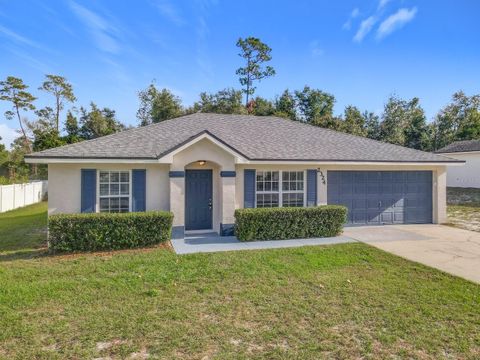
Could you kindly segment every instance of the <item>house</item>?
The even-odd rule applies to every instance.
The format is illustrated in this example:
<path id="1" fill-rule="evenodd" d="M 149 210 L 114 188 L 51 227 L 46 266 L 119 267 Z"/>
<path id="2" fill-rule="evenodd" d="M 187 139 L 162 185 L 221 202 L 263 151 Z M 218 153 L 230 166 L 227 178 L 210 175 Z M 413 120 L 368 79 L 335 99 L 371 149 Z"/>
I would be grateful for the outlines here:
<path id="1" fill-rule="evenodd" d="M 25 160 L 31 163 L 48 164 L 49 182 L 49 214 L 89 212 L 121 212 L 165 209 L 174 212 L 174 237 L 182 237 L 185 231 L 218 231 L 221 235 L 232 234 L 235 208 L 294 206 L 300 207 L 327 204 L 342 204 L 349 208 L 348 223 L 358 225 L 414 223 L 443 223 L 446 219 L 446 165 L 463 164 L 463 161 L 397 146 L 276 117 L 266 117 L 197 113 L 91 140 L 30 154 Z"/>
<path id="2" fill-rule="evenodd" d="M 480 188 L 480 140 L 468 140 L 466 141 L 457 141 L 437 151 L 437 153 L 456 159 L 466 161 L 465 166 L 449 168 L 447 174 L 447 187 L 463 187 Z"/>

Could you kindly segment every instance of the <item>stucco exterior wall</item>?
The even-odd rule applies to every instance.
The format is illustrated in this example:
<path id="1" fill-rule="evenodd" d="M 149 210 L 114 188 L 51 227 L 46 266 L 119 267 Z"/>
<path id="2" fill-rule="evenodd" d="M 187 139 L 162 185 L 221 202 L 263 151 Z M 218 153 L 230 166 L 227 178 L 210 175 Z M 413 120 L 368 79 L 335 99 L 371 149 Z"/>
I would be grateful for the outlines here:
<path id="1" fill-rule="evenodd" d="M 466 161 L 465 165 L 461 166 L 448 166 L 447 171 L 447 187 L 465 187 L 480 188 L 480 152 L 473 152 L 469 153 L 458 154 L 452 153 L 444 154 L 448 157 Z"/>
<path id="2" fill-rule="evenodd" d="M 235 208 L 243 208 L 244 192 L 243 169 L 268 170 L 283 170 L 300 171 L 310 169 L 318 169 L 317 178 L 317 205 L 322 205 L 327 204 L 327 193 L 328 179 L 327 174 L 329 170 L 376 171 L 390 171 L 399 170 L 403 171 L 416 170 L 425 170 L 432 171 L 432 175 L 433 223 L 443 223 L 447 221 L 446 206 L 446 166 L 416 166 L 394 165 L 389 166 L 381 165 L 317 165 L 246 165 L 242 164 L 236 166 L 237 171 L 236 184 Z"/>
<path id="3" fill-rule="evenodd" d="M 86 163 L 84 164 L 48 164 L 49 187 L 48 196 L 48 214 L 65 213 L 80 213 L 81 199 L 81 169 L 97 169 L 97 174 L 99 170 L 121 170 L 146 169 L 146 210 L 169 210 L 169 179 L 168 175 L 169 165 L 157 164 L 102 164 Z"/>

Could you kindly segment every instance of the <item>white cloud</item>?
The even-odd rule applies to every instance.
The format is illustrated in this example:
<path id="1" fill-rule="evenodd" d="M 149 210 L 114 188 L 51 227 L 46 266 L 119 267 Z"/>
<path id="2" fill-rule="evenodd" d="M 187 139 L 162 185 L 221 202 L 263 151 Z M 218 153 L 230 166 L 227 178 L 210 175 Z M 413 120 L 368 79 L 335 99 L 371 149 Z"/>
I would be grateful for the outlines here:
<path id="1" fill-rule="evenodd" d="M 342 28 L 345 30 L 350 30 L 352 24 L 352 20 L 359 16 L 360 12 L 358 8 L 354 8 L 350 14 L 348 20 L 343 24 Z"/>
<path id="2" fill-rule="evenodd" d="M 155 2 L 154 3 L 154 4 L 161 14 L 168 19 L 173 23 L 178 26 L 181 26 L 185 24 L 185 20 L 180 16 L 177 10 L 174 5 L 170 2 L 165 0 L 159 0 Z"/>
<path id="3" fill-rule="evenodd" d="M 310 42 L 309 46 L 311 54 L 314 57 L 318 57 L 323 55 L 324 54 L 324 50 L 320 47 L 319 42 L 318 40 L 313 40 L 315 41 Z"/>
<path id="4" fill-rule="evenodd" d="M 406 24 L 411 21 L 415 18 L 417 12 L 417 8 L 415 7 L 411 9 L 403 8 L 399 9 L 395 14 L 391 15 L 381 23 L 377 31 L 377 39 L 381 39 L 387 36 L 396 30 L 400 29 Z"/>
<path id="5" fill-rule="evenodd" d="M 105 52 L 116 54 L 120 52 L 120 46 L 118 39 L 119 32 L 117 28 L 110 23 L 104 18 L 90 10 L 80 5 L 73 1 L 70 1 L 70 6 L 79 19 L 84 23 L 89 30 L 98 48 Z"/>
<path id="6" fill-rule="evenodd" d="M 1 143 L 5 145 L 7 149 L 11 149 L 10 148 L 11 143 L 20 135 L 16 129 L 11 128 L 5 124 L 0 124 L 0 136 L 2 139 L 1 138 L 0 143 Z"/>
<path id="7" fill-rule="evenodd" d="M 0 26 L 0 35 L 2 35 L 12 41 L 19 44 L 25 45 L 39 49 L 46 50 L 43 45 L 40 44 L 21 35 L 1 25 Z"/>
<path id="8" fill-rule="evenodd" d="M 378 6 L 378 8 L 379 10 L 385 7 L 391 0 L 380 0 Z"/>
<path id="9" fill-rule="evenodd" d="M 14 55 L 27 65 L 35 69 L 36 69 L 45 74 L 52 73 L 52 67 L 49 65 L 41 61 L 37 58 L 32 57 L 28 53 L 13 47 L 7 46 L 5 46 L 5 50 L 10 52 L 10 53 Z"/>
<path id="10" fill-rule="evenodd" d="M 366 19 L 362 21 L 358 30 L 352 40 L 358 43 L 362 42 L 362 41 L 367 34 L 371 31 L 377 20 L 374 16 L 371 16 Z"/>

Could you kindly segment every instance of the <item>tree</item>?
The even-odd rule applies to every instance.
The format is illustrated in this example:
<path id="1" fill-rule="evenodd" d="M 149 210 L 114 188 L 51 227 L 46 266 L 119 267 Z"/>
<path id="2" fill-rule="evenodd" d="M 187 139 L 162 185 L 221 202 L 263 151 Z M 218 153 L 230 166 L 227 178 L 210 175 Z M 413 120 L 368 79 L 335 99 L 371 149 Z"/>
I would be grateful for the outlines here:
<path id="1" fill-rule="evenodd" d="M 350 105 L 345 108 L 344 115 L 344 119 L 342 125 L 342 129 L 344 132 L 359 136 L 367 136 L 367 130 L 365 125 L 365 119 L 358 108 Z"/>
<path id="2" fill-rule="evenodd" d="M 76 102 L 76 97 L 74 96 L 73 89 L 71 84 L 67 82 L 66 78 L 58 75 L 46 75 L 46 79 L 43 83 L 39 90 L 41 90 L 51 94 L 55 97 L 55 128 L 58 134 L 59 132 L 60 117 L 60 113 L 64 108 L 64 102 L 67 101 L 71 103 Z"/>
<path id="3" fill-rule="evenodd" d="M 409 102 L 407 104 L 406 111 L 407 119 L 407 123 L 404 131 L 405 133 L 405 141 L 404 146 L 415 149 L 420 150 L 428 150 L 430 141 L 429 134 L 429 130 L 426 121 L 424 110 L 420 107 L 418 98 L 414 98 Z"/>
<path id="4" fill-rule="evenodd" d="M 66 144 L 60 137 L 59 133 L 56 129 L 56 113 L 52 108 L 47 106 L 47 107 L 34 111 L 38 118 L 33 122 L 26 121 L 27 126 L 33 136 L 33 140 L 32 147 L 34 151 L 40 151 L 59 146 Z"/>
<path id="5" fill-rule="evenodd" d="M 4 177 L 8 175 L 8 166 L 9 153 L 6 149 L 5 145 L 2 142 L 1 144 L 2 138 L 0 135 L 0 177 Z"/>
<path id="6" fill-rule="evenodd" d="M 66 144 L 65 140 L 60 137 L 58 132 L 54 129 L 37 129 L 33 131 L 34 136 L 33 147 L 33 151 L 40 151 L 61 146 Z"/>
<path id="7" fill-rule="evenodd" d="M 66 132 L 65 141 L 69 144 L 81 141 L 82 140 L 80 136 L 80 129 L 79 127 L 77 118 L 75 117 L 71 111 L 68 111 L 64 129 Z"/>
<path id="8" fill-rule="evenodd" d="M 405 129 L 408 122 L 405 112 L 405 109 L 407 105 L 406 101 L 401 99 L 395 95 L 392 95 L 388 100 L 384 107 L 384 111 L 382 115 L 382 120 L 380 128 L 380 137 L 382 141 L 403 146 L 405 142 Z"/>
<path id="9" fill-rule="evenodd" d="M 275 114 L 275 105 L 270 100 L 257 96 L 256 98 L 251 100 L 249 104 L 252 108 L 247 111 L 250 113 L 257 116 L 271 116 Z"/>
<path id="10" fill-rule="evenodd" d="M 435 143 L 435 150 L 443 147 L 457 140 L 466 140 L 475 139 L 476 129 L 475 131 L 477 113 L 480 112 L 480 95 L 467 96 L 464 92 L 460 91 L 453 94 L 451 103 L 440 110 L 435 119 L 436 132 Z"/>
<path id="11" fill-rule="evenodd" d="M 204 92 L 200 93 L 200 100 L 193 105 L 191 112 L 217 113 L 224 114 L 245 114 L 246 110 L 242 103 L 242 92 L 232 88 L 228 88 L 218 91 L 217 93 L 211 94 Z"/>
<path id="12" fill-rule="evenodd" d="M 420 105 L 418 98 L 413 98 L 409 101 L 402 99 L 393 94 L 389 99 L 385 106 L 382 116 L 382 122 L 380 126 L 380 140 L 390 143 L 426 151 L 431 145 L 430 135 L 432 133 L 426 123 L 426 119 L 423 108 Z"/>
<path id="13" fill-rule="evenodd" d="M 36 99 L 33 95 L 25 90 L 29 87 L 24 84 L 22 79 L 11 76 L 8 76 L 5 81 L 0 81 L 0 100 L 7 101 L 12 103 L 12 110 L 6 111 L 4 116 L 11 121 L 16 116 L 23 135 L 22 139 L 26 144 L 30 143 L 21 118 L 20 111 L 35 110 L 33 103 Z"/>
<path id="14" fill-rule="evenodd" d="M 139 119 L 141 127 L 149 124 L 156 123 L 183 115 L 184 111 L 180 98 L 175 95 L 169 90 L 165 88 L 159 91 L 152 82 L 146 89 L 139 92 L 138 95 L 140 102 L 140 106 L 137 112 L 137 118 Z"/>
<path id="15" fill-rule="evenodd" d="M 79 133 L 81 138 L 88 140 L 115 133 L 123 130 L 126 127 L 115 118 L 115 111 L 108 108 L 99 109 L 93 102 L 90 105 L 90 111 L 82 107 L 80 109 L 81 116 L 80 117 L 80 128 Z"/>
<path id="16" fill-rule="evenodd" d="M 292 120 L 297 120 L 295 95 L 291 93 L 287 88 L 280 96 L 275 99 L 275 115 L 278 116 L 288 118 Z"/>
<path id="17" fill-rule="evenodd" d="M 365 122 L 366 136 L 367 137 L 374 140 L 380 140 L 381 138 L 380 129 L 380 125 L 379 116 L 374 114 L 375 113 L 371 112 L 365 111 L 362 115 L 364 119 Z"/>
<path id="18" fill-rule="evenodd" d="M 480 111 L 476 109 L 472 109 L 467 112 L 464 120 L 461 122 L 456 138 L 458 140 L 467 140 L 480 139 Z"/>
<path id="19" fill-rule="evenodd" d="M 247 106 L 249 102 L 249 96 L 254 94 L 256 87 L 252 85 L 256 81 L 260 81 L 265 78 L 275 75 L 275 71 L 273 67 L 269 66 L 264 66 L 263 64 L 271 60 L 271 48 L 259 39 L 254 37 L 248 37 L 244 39 L 239 38 L 236 45 L 240 50 L 239 56 L 245 59 L 246 63 L 245 66 L 237 69 L 236 73 L 239 77 L 240 84 L 244 87 L 243 92 L 245 93 L 246 97 L 245 105 Z"/>
<path id="20" fill-rule="evenodd" d="M 317 89 L 313 89 L 306 85 L 301 91 L 295 91 L 295 100 L 298 111 L 298 119 L 305 122 L 322 127 L 336 129 L 339 124 L 338 119 L 334 118 L 333 113 L 333 109 L 335 101 L 335 96 Z"/>
<path id="21" fill-rule="evenodd" d="M 22 182 L 27 181 L 30 173 L 29 165 L 24 162 L 24 156 L 31 151 L 29 141 L 24 139 L 23 136 L 19 136 L 19 137 L 15 139 L 11 145 L 11 149 L 9 155 L 9 159 L 7 163 L 9 174 L 10 180 L 13 182 Z"/>

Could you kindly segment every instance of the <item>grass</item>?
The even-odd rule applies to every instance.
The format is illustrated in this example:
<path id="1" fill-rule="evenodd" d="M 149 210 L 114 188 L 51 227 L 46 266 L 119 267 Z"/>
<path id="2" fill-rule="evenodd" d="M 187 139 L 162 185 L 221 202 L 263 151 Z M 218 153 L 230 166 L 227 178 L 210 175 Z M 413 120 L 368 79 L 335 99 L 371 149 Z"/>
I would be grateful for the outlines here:
<path id="1" fill-rule="evenodd" d="M 469 230 L 480 232 L 480 189 L 472 188 L 447 188 L 447 201 L 448 205 L 447 209 L 449 225 Z"/>
<path id="2" fill-rule="evenodd" d="M 0 259 L 8 257 L 29 257 L 44 251 L 46 246 L 47 206 L 47 202 L 42 202 L 33 205 L 0 214 Z"/>
<path id="3" fill-rule="evenodd" d="M 0 359 L 72 359 L 106 357 L 125 358 L 206 359 L 280 359 L 357 358 L 476 359 L 480 357 L 480 286 L 359 243 L 329 246 L 178 256 L 165 249 L 134 250 L 113 253 L 54 256 L 8 257 L 0 261 Z M 0 213 L 0 251 L 17 252 L 23 247 L 36 250 L 43 242 L 37 231 L 44 220 L 34 222 L 26 215 L 17 217 Z M 17 224 L 9 229 L 17 241 L 4 228 L 10 222 Z M 34 210 L 30 208 L 17 211 L 24 214 Z M 24 238 L 18 237 L 22 228 Z"/>

